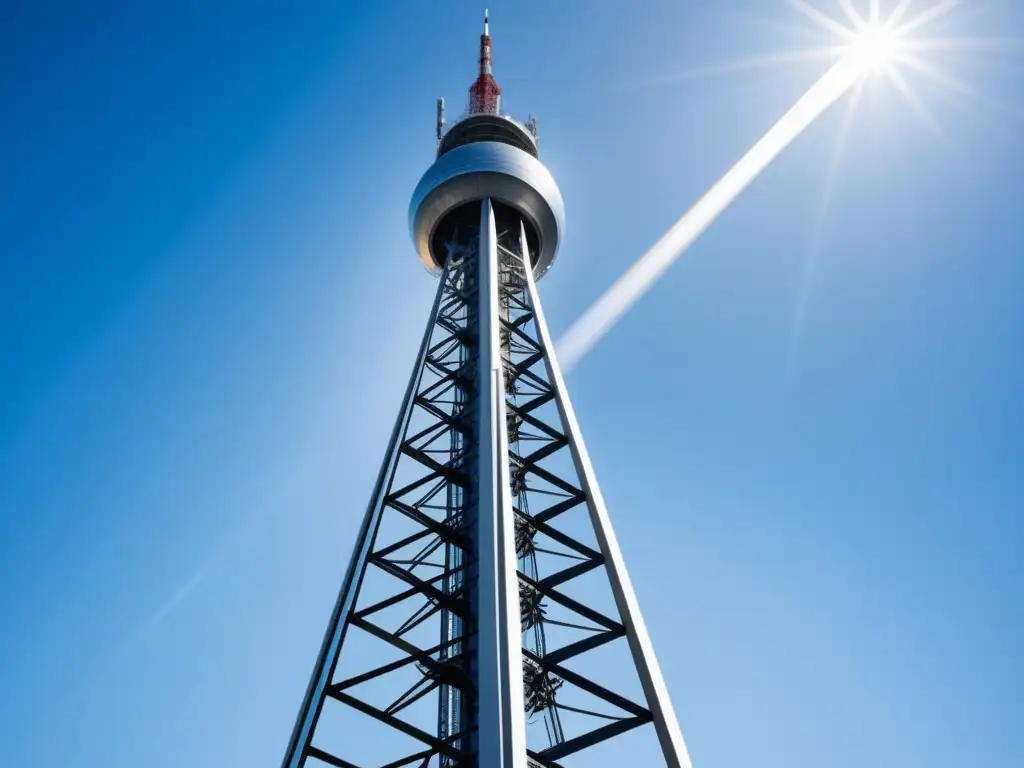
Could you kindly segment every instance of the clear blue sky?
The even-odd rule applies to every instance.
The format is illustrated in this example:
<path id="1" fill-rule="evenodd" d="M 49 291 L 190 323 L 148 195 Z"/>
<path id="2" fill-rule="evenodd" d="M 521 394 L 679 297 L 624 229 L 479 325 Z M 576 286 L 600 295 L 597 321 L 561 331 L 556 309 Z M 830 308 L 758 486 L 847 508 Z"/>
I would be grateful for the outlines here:
<path id="1" fill-rule="evenodd" d="M 467 2 L 31 2 L 0 5 L 0 711 L 6 764 L 24 766 L 278 766 L 431 303 L 435 283 L 416 262 L 406 228 L 407 198 L 432 156 L 434 97 L 460 108 L 474 71 L 480 4 Z M 990 51 L 936 52 L 932 60 L 983 95 L 979 101 L 907 75 L 946 137 L 941 141 L 883 79 L 871 83 L 857 112 L 823 220 L 822 199 L 846 101 L 799 139 L 570 375 L 568 383 L 697 767 L 1024 766 L 1024 297 L 1024 112 L 1024 9 L 1014 0 L 992 0 L 948 15 L 935 34 L 1018 40 Z M 685 77 L 668 76 L 819 43 L 822 35 L 780 0 L 491 3 L 496 72 L 511 112 L 539 117 L 543 157 L 561 184 L 569 219 L 563 251 L 540 289 L 556 336 L 825 71 L 826 61 Z"/>

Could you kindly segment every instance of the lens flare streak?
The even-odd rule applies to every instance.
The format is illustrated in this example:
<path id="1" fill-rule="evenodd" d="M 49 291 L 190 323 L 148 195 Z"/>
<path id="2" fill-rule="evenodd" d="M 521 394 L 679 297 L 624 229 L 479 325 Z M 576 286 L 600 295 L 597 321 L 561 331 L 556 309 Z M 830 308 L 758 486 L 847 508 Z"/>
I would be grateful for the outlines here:
<path id="1" fill-rule="evenodd" d="M 906 80 L 896 70 L 903 65 L 961 94 L 979 98 L 972 90 L 924 62 L 915 52 L 927 50 L 929 45 L 940 46 L 942 41 L 908 39 L 908 35 L 944 17 L 958 5 L 960 0 L 939 0 L 908 19 L 912 0 L 901 0 L 883 21 L 878 0 L 871 0 L 866 18 L 857 10 L 854 0 L 835 0 L 852 28 L 843 25 L 805 0 L 787 0 L 800 13 L 841 40 L 838 61 L 731 169 L 621 276 L 568 330 L 556 346 L 565 370 L 579 361 L 769 164 L 813 122 L 854 85 L 872 73 L 888 75 L 919 118 L 938 134 L 942 134 L 941 127 L 911 90 Z M 971 40 L 971 48 L 979 43 Z"/>
<path id="2" fill-rule="evenodd" d="M 563 368 L 570 369 L 710 225 L 771 162 L 819 116 L 861 78 L 862 70 L 848 59 L 842 59 L 831 68 L 698 202 L 585 312 L 558 343 L 557 352 Z"/>

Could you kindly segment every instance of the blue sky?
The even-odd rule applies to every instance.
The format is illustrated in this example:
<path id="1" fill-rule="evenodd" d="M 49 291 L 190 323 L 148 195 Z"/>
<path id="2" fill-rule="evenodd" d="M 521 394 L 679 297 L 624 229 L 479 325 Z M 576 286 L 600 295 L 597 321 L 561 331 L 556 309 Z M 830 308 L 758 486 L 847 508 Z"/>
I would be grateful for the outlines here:
<path id="1" fill-rule="evenodd" d="M 435 287 L 414 256 L 406 228 L 407 199 L 433 152 L 433 99 L 443 94 L 456 111 L 473 76 L 480 9 L 475 3 L 197 2 L 7 2 L 0 6 L 0 588 L 0 710 L 9 762 L 27 766 L 277 766 L 388 435 Z M 826 176 L 846 100 L 798 139 L 569 376 L 568 384 L 696 766 L 1023 765 L 1024 511 L 1024 239 L 1019 224 L 1024 182 L 1023 60 L 1024 9 L 1010 0 L 992 0 L 955 11 L 932 29 L 935 36 L 1002 39 L 991 51 L 935 52 L 931 59 L 982 95 L 974 100 L 908 74 L 945 138 L 929 130 L 883 77 L 868 84 L 822 215 Z M 558 262 L 539 287 L 557 336 L 823 73 L 827 61 L 701 75 L 721 63 L 823 43 L 819 32 L 782 2 L 490 2 L 496 71 L 509 112 L 539 117 L 543 156 L 567 199 L 568 231 Z"/>

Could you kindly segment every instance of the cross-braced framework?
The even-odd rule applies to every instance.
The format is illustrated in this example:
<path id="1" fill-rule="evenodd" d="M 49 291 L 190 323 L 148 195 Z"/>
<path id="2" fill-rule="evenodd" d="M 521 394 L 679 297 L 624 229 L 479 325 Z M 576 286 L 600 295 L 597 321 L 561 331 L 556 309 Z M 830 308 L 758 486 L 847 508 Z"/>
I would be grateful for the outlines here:
<path id="1" fill-rule="evenodd" d="M 688 766 L 688 759 L 557 367 L 531 275 L 525 223 L 513 210 L 486 200 L 477 226 L 471 216 L 446 239 L 447 258 L 432 313 L 387 455 L 285 759 L 285 768 L 307 765 L 448 768 L 453 766 L 552 767 L 588 764 L 599 746 L 653 721 L 667 766 Z M 489 327 L 495 330 L 504 390 L 488 404 L 484 383 Z M 518 679 L 487 686 L 488 644 L 498 648 L 491 660 L 522 666 Z M 514 611 L 517 604 L 522 643 L 502 642 L 500 607 Z M 521 708 L 508 714 L 499 757 L 487 725 L 494 709 Z M 507 484 L 508 512 L 484 487 L 491 476 Z M 498 577 L 505 543 L 517 565 L 509 582 Z M 487 473 L 487 458 L 498 448 L 507 471 Z M 520 750 L 507 724 L 518 718 L 526 743 Z M 505 431 L 486 428 L 487 408 L 504 422 Z M 489 609 L 485 592 L 507 586 Z M 503 543 L 502 530 L 512 532 L 513 541 Z M 498 317 L 480 318 L 489 306 Z"/>
<path id="2" fill-rule="evenodd" d="M 539 335 L 533 298 L 523 265 L 520 231 L 499 230 L 499 262 L 502 268 L 502 343 L 504 355 L 510 472 L 514 505 L 520 605 L 523 633 L 523 679 L 527 716 L 541 719 L 546 743 L 532 744 L 528 754 L 537 765 L 555 766 L 559 760 L 652 720 L 648 708 L 618 694 L 586 675 L 571 671 L 565 664 L 625 636 L 625 629 L 613 611 L 600 610 L 570 596 L 574 583 L 604 564 L 604 556 L 593 547 L 594 533 L 586 531 L 586 520 L 571 519 L 573 512 L 585 512 L 587 499 L 569 455 L 569 440 L 556 409 L 556 391 L 550 380 L 545 361 L 549 353 Z M 564 713 L 576 713 L 573 732 L 562 722 Z"/>

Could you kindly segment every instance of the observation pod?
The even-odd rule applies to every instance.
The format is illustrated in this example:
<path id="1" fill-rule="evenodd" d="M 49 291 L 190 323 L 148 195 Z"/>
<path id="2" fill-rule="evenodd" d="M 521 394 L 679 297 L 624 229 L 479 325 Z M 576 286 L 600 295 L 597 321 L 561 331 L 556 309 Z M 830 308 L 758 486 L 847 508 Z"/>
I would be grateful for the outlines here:
<path id="1" fill-rule="evenodd" d="M 450 244 L 467 225 L 479 222 L 481 201 L 491 199 L 499 228 L 515 214 L 523 220 L 534 276 L 538 279 L 546 273 L 554 261 L 564 229 L 565 216 L 563 199 L 554 178 L 537 157 L 536 140 L 529 130 L 507 117 L 491 114 L 469 115 L 454 125 L 440 141 L 437 160 L 423 175 L 413 193 L 409 211 L 410 231 L 418 256 L 428 270 L 439 276 L 451 252 Z"/>
<path id="2" fill-rule="evenodd" d="M 531 117 L 524 125 L 501 113 L 501 89 L 493 76 L 491 40 L 486 10 L 480 42 L 478 76 L 470 87 L 467 113 L 444 131 L 444 100 L 438 100 L 437 123 L 437 158 L 415 187 L 409 210 L 410 231 L 419 259 L 429 271 L 440 276 L 453 253 L 464 250 L 468 232 L 480 222 L 481 206 L 489 201 L 497 228 L 523 240 L 534 277 L 539 279 L 553 264 L 564 228 L 564 202 L 553 177 L 538 159 L 536 123 Z"/>

